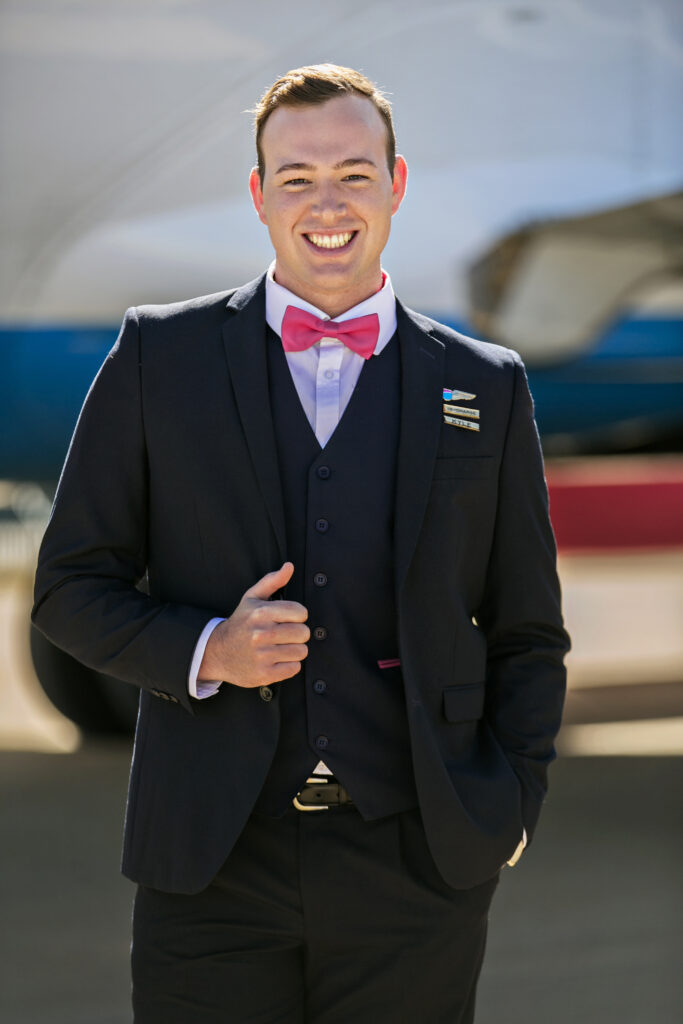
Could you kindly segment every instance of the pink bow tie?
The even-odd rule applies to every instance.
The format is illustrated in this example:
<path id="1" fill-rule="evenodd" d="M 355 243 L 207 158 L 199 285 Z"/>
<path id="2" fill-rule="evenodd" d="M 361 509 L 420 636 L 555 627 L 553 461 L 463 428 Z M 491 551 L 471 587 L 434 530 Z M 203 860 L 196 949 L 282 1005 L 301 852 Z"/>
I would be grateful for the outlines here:
<path id="1" fill-rule="evenodd" d="M 323 320 L 299 308 L 289 305 L 283 318 L 281 330 L 282 342 L 285 352 L 294 352 L 303 351 L 311 347 L 324 337 L 340 340 L 349 348 L 366 359 L 370 358 L 375 350 L 379 333 L 379 316 L 375 313 L 339 322 L 331 320 Z"/>

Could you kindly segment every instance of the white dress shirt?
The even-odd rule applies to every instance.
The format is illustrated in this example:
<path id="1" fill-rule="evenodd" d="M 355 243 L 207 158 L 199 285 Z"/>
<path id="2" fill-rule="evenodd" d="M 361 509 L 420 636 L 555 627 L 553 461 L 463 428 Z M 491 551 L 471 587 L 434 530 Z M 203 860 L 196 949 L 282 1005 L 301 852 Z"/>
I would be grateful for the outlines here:
<path id="1" fill-rule="evenodd" d="M 339 339 L 322 337 L 319 342 L 305 351 L 285 353 L 288 366 L 304 411 L 320 445 L 324 448 L 339 423 L 357 384 L 365 359 L 345 346 Z M 389 275 L 383 271 L 383 283 L 381 289 L 362 302 L 333 319 L 338 323 L 352 318 L 376 313 L 379 318 L 379 334 L 374 356 L 381 353 L 396 331 L 396 302 Z M 329 316 L 276 282 L 274 276 L 275 262 L 268 269 L 266 280 L 266 322 L 279 337 L 282 323 L 287 306 L 292 305 L 311 313 L 322 320 L 331 320 Z M 216 627 L 225 618 L 214 618 L 207 623 L 196 645 L 188 677 L 188 689 L 191 696 L 201 699 L 211 696 L 218 691 L 222 681 L 198 681 L 197 676 L 209 637 Z"/>

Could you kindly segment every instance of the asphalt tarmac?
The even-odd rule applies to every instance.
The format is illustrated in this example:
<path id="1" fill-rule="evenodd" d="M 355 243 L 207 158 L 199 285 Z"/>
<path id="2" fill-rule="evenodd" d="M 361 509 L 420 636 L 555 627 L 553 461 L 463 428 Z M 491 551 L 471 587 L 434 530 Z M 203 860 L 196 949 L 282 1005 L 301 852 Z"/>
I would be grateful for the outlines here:
<path id="1" fill-rule="evenodd" d="M 680 908 L 682 848 L 679 810 L 683 760 L 675 757 L 566 758 L 553 766 L 551 792 L 534 843 L 515 869 L 505 869 L 492 911 L 488 953 L 480 985 L 477 1024 L 525 1024 L 548 1021 L 563 1024 L 679 1024 L 683 1011 Z M 0 955 L 0 1020 L 5 1024 L 119 1024 L 130 1021 L 128 963 L 130 913 L 134 887 L 117 872 L 129 755 L 129 743 L 90 743 L 70 755 L 0 752 L 0 901 L 2 921 Z"/>

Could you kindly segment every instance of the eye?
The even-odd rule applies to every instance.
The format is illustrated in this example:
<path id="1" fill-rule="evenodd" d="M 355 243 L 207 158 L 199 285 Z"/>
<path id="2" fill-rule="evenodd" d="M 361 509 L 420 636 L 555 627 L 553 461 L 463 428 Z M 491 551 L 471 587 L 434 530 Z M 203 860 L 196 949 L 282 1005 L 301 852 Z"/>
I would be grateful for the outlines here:
<path id="1" fill-rule="evenodd" d="M 368 175 L 358 173 L 347 175 L 344 179 L 345 181 L 354 182 L 362 182 L 370 180 Z"/>
<path id="2" fill-rule="evenodd" d="M 282 184 L 285 186 L 291 186 L 296 187 L 305 185 L 310 183 L 309 179 L 301 178 L 293 178 L 285 180 Z"/>

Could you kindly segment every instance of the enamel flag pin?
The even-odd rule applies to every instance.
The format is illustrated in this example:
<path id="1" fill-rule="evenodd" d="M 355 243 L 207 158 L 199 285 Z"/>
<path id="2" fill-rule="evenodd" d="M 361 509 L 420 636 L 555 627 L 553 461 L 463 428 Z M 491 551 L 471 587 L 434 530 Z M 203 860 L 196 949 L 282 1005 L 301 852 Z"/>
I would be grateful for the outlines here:
<path id="1" fill-rule="evenodd" d="M 480 431 L 480 410 L 451 403 L 459 401 L 470 401 L 476 398 L 476 394 L 454 389 L 443 388 L 443 417 L 445 423 L 465 429 L 475 431 Z"/>
<path id="2" fill-rule="evenodd" d="M 469 401 L 476 398 L 476 394 L 454 389 L 443 388 L 443 398 L 444 402 L 458 401 L 460 400 L 465 401 Z"/>

